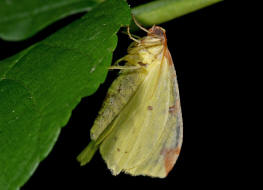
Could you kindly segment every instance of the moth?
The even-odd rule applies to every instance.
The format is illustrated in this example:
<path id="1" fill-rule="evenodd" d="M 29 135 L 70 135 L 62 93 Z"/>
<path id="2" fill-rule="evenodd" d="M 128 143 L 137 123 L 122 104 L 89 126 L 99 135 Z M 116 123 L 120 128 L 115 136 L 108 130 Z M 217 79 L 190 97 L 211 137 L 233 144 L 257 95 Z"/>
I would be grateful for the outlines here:
<path id="1" fill-rule="evenodd" d="M 181 108 L 176 74 L 172 58 L 167 46 L 167 42 L 165 30 L 158 26 L 153 26 L 148 30 L 139 25 L 135 20 L 136 24 L 148 34 L 144 37 L 138 38 L 133 37 L 128 30 L 128 34 L 133 41 L 128 48 L 128 54 L 119 60 L 111 69 L 120 69 L 119 75 L 112 84 L 109 89 L 101 109 L 91 129 L 91 141 L 87 147 L 83 150 L 77 158 L 81 165 L 87 164 L 91 159 L 96 151 L 99 149 L 102 157 L 111 171 L 113 175 L 118 175 L 121 171 L 134 176 L 140 175 L 163 178 L 167 176 L 170 171 L 173 167 L 179 155 L 181 149 L 183 136 L 183 129 Z M 121 66 L 118 62 L 126 62 Z"/>

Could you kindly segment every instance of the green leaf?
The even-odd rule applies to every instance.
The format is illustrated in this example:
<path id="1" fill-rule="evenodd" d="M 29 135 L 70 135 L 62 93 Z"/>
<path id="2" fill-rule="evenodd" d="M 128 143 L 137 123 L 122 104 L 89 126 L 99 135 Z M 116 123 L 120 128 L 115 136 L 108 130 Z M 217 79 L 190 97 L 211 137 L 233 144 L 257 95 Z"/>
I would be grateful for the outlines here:
<path id="1" fill-rule="evenodd" d="M 60 19 L 72 14 L 76 13 L 91 10 L 95 5 L 104 0 L 0 0 L 0 38 L 7 40 L 22 40 L 32 36 L 33 35 L 48 25 Z"/>
<path id="2" fill-rule="evenodd" d="M 160 24 L 176 18 L 195 11 L 200 9 L 218 2 L 223 1 L 221 0 L 158 0 L 142 5 L 141 5 L 132 9 L 132 14 L 134 14 L 136 18 L 140 23 L 141 24 L 145 26 L 151 26 L 155 24 Z"/>
<path id="3" fill-rule="evenodd" d="M 52 148 L 59 134 L 61 127 L 65 126 L 70 117 L 72 111 L 80 101 L 82 97 L 88 96 L 95 92 L 99 85 L 105 80 L 108 68 L 111 62 L 113 52 L 117 43 L 117 38 L 116 34 L 120 27 L 129 24 L 130 20 L 130 13 L 129 8 L 125 1 L 121 0 L 107 0 L 80 19 L 74 22 L 37 44 L 12 57 L 0 62 L 0 176 L 0 189 L 16 189 L 25 183 L 32 174 L 41 160 L 45 158 Z"/>

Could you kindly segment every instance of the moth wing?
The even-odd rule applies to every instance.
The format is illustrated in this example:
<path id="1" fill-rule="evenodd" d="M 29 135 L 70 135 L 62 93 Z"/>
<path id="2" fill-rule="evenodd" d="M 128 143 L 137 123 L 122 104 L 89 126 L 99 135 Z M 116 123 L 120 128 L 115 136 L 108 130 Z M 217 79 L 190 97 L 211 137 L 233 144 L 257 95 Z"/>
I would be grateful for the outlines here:
<path id="1" fill-rule="evenodd" d="M 168 64 L 154 63 L 148 66 L 151 67 L 145 79 L 139 86 L 135 94 L 112 123 L 110 127 L 112 130 L 102 143 L 100 147 L 100 151 L 103 158 L 106 162 L 108 167 L 114 175 L 116 175 L 123 171 L 127 172 L 133 175 L 147 175 L 159 177 L 159 174 L 152 174 L 151 170 L 147 171 L 148 166 L 142 171 L 135 172 L 136 168 L 143 168 L 142 163 L 146 162 L 153 163 L 148 160 L 154 155 L 156 159 L 163 155 L 155 155 L 152 148 L 156 149 L 159 145 L 166 127 L 169 116 L 169 110 L 171 95 L 171 86 L 169 81 L 171 76 L 169 66 Z"/>
<path id="2" fill-rule="evenodd" d="M 179 94 L 178 85 L 175 71 L 169 51 L 167 49 L 167 56 L 166 54 L 167 61 L 172 64 L 169 64 L 170 75 L 169 80 L 170 85 L 171 85 L 169 105 L 170 110 L 169 111 L 169 115 L 163 132 L 158 142 L 152 149 L 152 154 L 145 160 L 137 166 L 133 168 L 126 170 L 126 172 L 135 175 L 147 175 L 157 177 L 162 177 L 160 178 L 166 177 L 169 172 L 173 167 L 179 155 L 182 144 L 183 134 L 183 127 L 181 110 Z"/>
<path id="3" fill-rule="evenodd" d="M 92 158 L 95 153 L 99 147 L 100 142 L 102 141 L 110 130 L 110 124 L 119 113 L 133 95 L 144 78 L 146 74 L 145 72 L 137 72 L 141 70 L 139 69 L 137 70 L 125 70 L 120 72 L 120 74 L 110 87 L 108 91 L 105 99 L 99 114 L 94 123 L 91 130 L 91 138 L 92 140 L 84 150 L 78 155 L 77 160 L 83 165 L 87 164 Z"/>
<path id="4" fill-rule="evenodd" d="M 122 171 L 124 171 L 133 175 L 147 175 L 155 177 L 165 177 L 172 168 L 176 161 L 179 154 L 182 143 L 182 120 L 179 95 L 175 71 L 169 52 L 160 68 L 156 66 L 138 89 L 138 91 L 124 109 L 123 111 L 113 123 L 112 130 L 110 134 L 105 140 L 101 146 L 100 150 L 102 155 L 108 166 L 115 175 Z M 160 77 L 156 77 L 160 73 Z M 150 93 L 154 91 L 154 95 Z"/>
<path id="5" fill-rule="evenodd" d="M 145 76 L 145 72 L 139 72 L 128 70 L 124 70 L 126 71 L 121 71 L 120 74 L 114 82 L 113 82 L 108 91 L 105 99 L 101 109 L 91 129 L 91 139 L 95 141 L 103 132 L 113 120 L 119 113 L 123 107 L 124 107 L 136 90 L 141 82 L 142 82 Z"/>

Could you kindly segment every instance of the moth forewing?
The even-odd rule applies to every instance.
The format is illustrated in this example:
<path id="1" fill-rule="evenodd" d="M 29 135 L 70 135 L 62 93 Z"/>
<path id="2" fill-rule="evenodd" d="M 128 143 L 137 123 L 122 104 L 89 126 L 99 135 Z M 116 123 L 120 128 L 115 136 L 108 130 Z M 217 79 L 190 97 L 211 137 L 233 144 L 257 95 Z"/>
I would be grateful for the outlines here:
<path id="1" fill-rule="evenodd" d="M 165 57 L 162 64 L 167 66 L 167 70 L 164 69 L 162 72 L 168 76 L 168 81 L 163 81 L 160 76 L 160 81 L 169 84 L 170 88 L 169 92 L 170 94 L 168 101 L 169 103 L 167 108 L 166 113 L 168 117 L 164 126 L 164 130 L 162 132 L 158 131 L 161 135 L 155 144 L 151 148 L 151 153 L 144 160 L 134 167 L 124 170 L 126 173 L 130 173 L 132 175 L 146 175 L 154 177 L 159 177 L 161 178 L 166 177 L 169 172 L 172 168 L 176 161 L 179 154 L 182 143 L 182 122 L 180 105 L 179 94 L 177 86 L 177 82 L 174 68 L 173 63 L 170 63 L 171 59 Z M 155 109 L 153 107 L 151 110 Z"/>
<path id="2" fill-rule="evenodd" d="M 153 26 L 148 32 L 147 36 L 137 40 L 128 49 L 128 54 L 121 59 L 126 62 L 123 68 L 134 66 L 139 68 L 121 72 L 119 76 L 110 88 L 104 104 L 91 130 L 96 147 L 98 146 L 101 154 L 107 165 L 114 175 L 118 174 L 122 171 L 134 175 L 144 175 L 161 178 L 166 177 L 176 161 L 180 151 L 182 143 L 182 120 L 179 95 L 175 71 L 172 59 L 166 43 L 165 30 L 157 26 Z M 83 163 L 86 157 L 91 158 L 87 156 L 95 151 L 88 148 L 80 157 L 79 161 Z"/>

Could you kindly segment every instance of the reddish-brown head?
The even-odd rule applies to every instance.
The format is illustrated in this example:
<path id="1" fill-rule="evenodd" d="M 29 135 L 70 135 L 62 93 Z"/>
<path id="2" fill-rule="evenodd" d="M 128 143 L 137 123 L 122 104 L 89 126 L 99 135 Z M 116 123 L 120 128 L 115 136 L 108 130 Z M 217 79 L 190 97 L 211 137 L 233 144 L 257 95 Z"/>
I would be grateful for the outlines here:
<path id="1" fill-rule="evenodd" d="M 165 29 L 161 28 L 163 27 L 155 26 L 155 25 L 151 27 L 148 31 L 148 36 L 154 36 L 159 38 L 163 40 L 162 41 L 166 44 L 166 33 Z"/>

